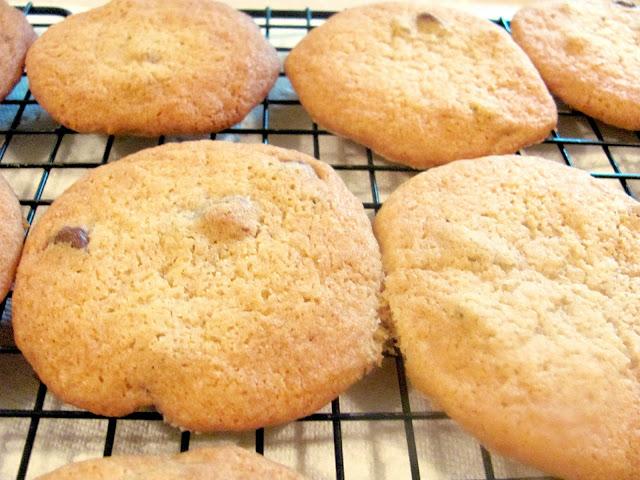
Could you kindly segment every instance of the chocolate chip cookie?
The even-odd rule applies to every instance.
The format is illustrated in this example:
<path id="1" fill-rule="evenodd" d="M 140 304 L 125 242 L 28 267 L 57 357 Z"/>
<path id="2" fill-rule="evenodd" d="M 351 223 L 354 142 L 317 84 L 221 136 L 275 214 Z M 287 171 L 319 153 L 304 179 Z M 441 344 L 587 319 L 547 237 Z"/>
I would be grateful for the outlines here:
<path id="1" fill-rule="evenodd" d="M 205 141 L 163 145 L 97 168 L 59 197 L 38 221 L 28 237 L 16 281 L 13 322 L 16 343 L 50 391 L 71 404 L 103 415 L 123 415 L 153 404 L 171 424 L 198 431 L 250 429 L 281 423 L 312 413 L 350 386 L 380 361 L 383 337 L 379 327 L 378 304 L 382 273 L 379 250 L 363 207 L 329 166 L 297 152 L 266 146 Z"/>
<path id="2" fill-rule="evenodd" d="M 26 60 L 31 89 L 38 102 L 59 122 L 75 131 L 150 136 L 165 134 L 190 134 L 215 132 L 233 125 L 243 119 L 253 107 L 265 97 L 277 78 L 279 62 L 275 49 L 269 45 L 252 19 L 228 6 L 211 0 L 114 0 L 106 5 L 81 14 L 74 15 L 48 29 L 30 50 Z"/>
<path id="3" fill-rule="evenodd" d="M 517 13 L 512 22 L 513 37 L 519 43 L 535 64 L 551 91 L 570 106 L 606 123 L 629 130 L 640 130 L 640 25 L 640 2 L 628 1 L 591 0 L 548 3 L 543 5 L 524 8 Z"/>
<path id="4" fill-rule="evenodd" d="M 557 116 L 555 104 L 538 73 L 527 57 L 504 30 L 488 21 L 451 8 L 397 3 L 384 3 L 353 8 L 332 16 L 327 22 L 312 31 L 292 50 L 285 63 L 286 72 L 304 107 L 315 121 L 329 130 L 368 146 L 389 160 L 419 168 L 425 168 L 454 160 L 498 153 L 512 153 L 528 145 L 542 141 L 556 124 Z"/>
<path id="5" fill-rule="evenodd" d="M 627 195 L 582 171 L 539 158 L 507 156 L 456 162 L 415 176 L 390 196 L 375 219 L 375 232 L 380 242 L 387 274 L 384 293 L 406 362 L 408 376 L 417 389 L 434 398 L 449 415 L 491 448 L 567 480 L 635 480 L 640 470 L 640 245 L 640 204 Z"/>

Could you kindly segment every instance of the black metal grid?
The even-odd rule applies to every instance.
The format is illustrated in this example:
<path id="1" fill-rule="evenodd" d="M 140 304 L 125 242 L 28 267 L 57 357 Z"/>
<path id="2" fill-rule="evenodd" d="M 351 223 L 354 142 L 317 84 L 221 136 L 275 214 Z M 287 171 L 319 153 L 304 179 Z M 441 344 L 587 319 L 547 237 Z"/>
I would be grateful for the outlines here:
<path id="1" fill-rule="evenodd" d="M 21 124 L 26 109 L 37 104 L 26 89 L 20 98 L 9 97 L 0 104 L 0 114 L 4 108 L 14 117 L 8 127 L 0 127 L 0 172 L 16 169 L 37 169 L 42 170 L 33 197 L 20 199 L 21 205 L 27 209 L 26 218 L 31 224 L 39 208 L 49 205 L 51 201 L 42 197 L 52 171 L 60 169 L 94 168 L 109 161 L 116 136 L 110 136 L 106 139 L 102 155 L 94 161 L 68 162 L 58 156 L 64 137 L 78 134 L 61 126 L 53 128 L 22 128 Z M 412 409 L 402 358 L 396 353 L 389 356 L 394 363 L 400 397 L 401 411 L 341 413 L 339 397 L 331 403 L 331 412 L 317 413 L 297 421 L 302 422 L 327 422 L 332 426 L 335 464 L 335 479 L 345 479 L 342 426 L 344 422 L 363 421 L 395 421 L 403 423 L 406 442 L 406 449 L 412 480 L 421 478 L 414 428 L 414 422 L 446 419 L 447 415 L 439 411 L 416 411 Z M 560 108 L 560 116 L 577 118 L 587 122 L 591 130 L 586 138 L 562 136 L 556 129 L 544 143 L 555 145 L 564 161 L 573 166 L 574 162 L 569 150 L 571 146 L 586 146 L 602 150 L 611 167 L 612 172 L 592 172 L 594 177 L 608 179 L 617 179 L 629 196 L 634 194 L 629 182 L 640 179 L 640 171 L 625 172 L 611 149 L 615 147 L 640 149 L 640 132 L 631 133 L 622 140 L 608 141 L 596 121 L 577 112 Z M 0 408 L 0 419 L 17 418 L 29 419 L 29 427 L 24 444 L 16 478 L 22 480 L 27 473 L 40 419 L 106 419 L 84 411 L 53 409 L 44 409 L 47 388 L 40 382 L 31 409 L 16 409 Z M 270 124 L 270 106 L 300 105 L 296 99 L 279 99 L 270 97 L 262 102 L 261 125 L 257 128 L 232 127 L 220 134 L 259 135 L 263 143 L 268 143 L 275 135 L 291 135 L 311 138 L 313 155 L 322 160 L 320 137 L 330 135 L 313 123 L 311 128 L 273 128 Z M 333 12 L 304 10 L 296 11 L 267 9 L 246 11 L 257 21 L 268 39 L 276 28 L 307 31 L 330 16 Z M 337 171 L 360 171 L 367 172 L 370 186 L 370 201 L 363 202 L 366 209 L 377 211 L 381 205 L 381 193 L 376 175 L 382 172 L 413 172 L 409 168 L 377 161 L 371 150 L 363 148 L 363 163 L 331 163 Z M 35 163 L 2 162 L 12 142 L 19 137 L 34 137 L 41 135 L 55 136 L 55 141 L 46 161 Z M 119 422 L 128 421 L 161 421 L 161 415 L 155 412 L 144 411 L 134 413 L 122 419 L 108 418 L 103 451 L 104 456 L 111 455 Z M 37 7 L 27 5 L 22 9 L 36 29 L 46 29 L 54 20 L 67 16 L 69 12 L 59 8 Z M 479 446 L 477 454 L 481 457 L 485 479 L 524 480 L 531 477 L 498 477 L 494 470 L 492 458 L 488 451 Z M 5 329 L 5 337 L 10 338 L 11 295 L 0 306 L 1 330 Z M 0 362 L 20 353 L 16 347 L 0 335 Z M 265 429 L 255 430 L 255 450 L 263 454 L 265 447 Z M 177 450 L 184 451 L 189 449 L 191 437 L 190 432 L 182 432 Z M 509 31 L 509 23 L 501 18 L 496 23 Z M 292 49 L 288 46 L 276 48 L 282 55 Z M 166 142 L 164 137 L 158 137 L 158 143 Z M 550 477 L 534 477 L 541 480 Z"/>

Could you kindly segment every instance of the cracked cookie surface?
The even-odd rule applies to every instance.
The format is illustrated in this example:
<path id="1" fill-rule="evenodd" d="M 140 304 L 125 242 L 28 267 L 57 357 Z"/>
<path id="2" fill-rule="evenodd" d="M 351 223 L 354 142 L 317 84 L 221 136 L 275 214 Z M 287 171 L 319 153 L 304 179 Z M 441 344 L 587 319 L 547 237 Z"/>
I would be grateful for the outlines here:
<path id="1" fill-rule="evenodd" d="M 223 4 L 209 0 L 114 0 L 105 6 L 72 16 L 49 28 L 29 51 L 26 61 L 31 90 L 38 101 L 55 119 L 71 129 L 82 132 L 152 136 L 164 134 L 190 134 L 216 132 L 240 122 L 267 94 L 277 77 L 280 65 L 275 49 L 268 43 L 250 17 Z"/>
<path id="2" fill-rule="evenodd" d="M 640 204 L 603 181 L 591 178 L 587 173 L 536 157 L 504 156 L 457 162 L 422 173 L 408 181 L 387 199 L 375 220 L 374 229 L 381 246 L 386 275 L 384 296 L 389 305 L 410 381 L 421 391 L 436 400 L 449 415 L 489 447 L 568 480 L 635 479 L 640 468 L 640 248 Z"/>
<path id="3" fill-rule="evenodd" d="M 207 141 L 162 145 L 92 171 L 58 198 L 33 228 L 27 240 L 14 295 L 14 330 L 17 345 L 49 388 L 63 400 L 100 414 L 123 415 L 153 404 L 170 423 L 193 430 L 240 430 L 281 423 L 313 412 L 337 396 L 380 360 L 382 346 L 377 312 L 382 273 L 379 250 L 363 207 L 329 166 L 297 152 L 267 146 Z"/>
<path id="4" fill-rule="evenodd" d="M 286 72 L 304 107 L 315 121 L 329 130 L 368 146 L 389 160 L 419 168 L 424 168 L 459 159 L 499 153 L 513 153 L 522 147 L 542 141 L 556 124 L 557 116 L 555 103 L 529 59 L 504 30 L 488 21 L 454 9 L 432 5 L 426 6 L 397 3 L 384 3 L 348 9 L 331 17 L 327 22 L 311 31 L 290 53 L 285 63 Z"/>

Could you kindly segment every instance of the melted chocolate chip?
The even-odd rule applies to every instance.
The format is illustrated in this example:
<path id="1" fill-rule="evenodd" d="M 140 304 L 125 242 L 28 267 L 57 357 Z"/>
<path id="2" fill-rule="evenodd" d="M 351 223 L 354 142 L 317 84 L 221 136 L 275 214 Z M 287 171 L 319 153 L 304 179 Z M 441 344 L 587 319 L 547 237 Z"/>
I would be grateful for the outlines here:
<path id="1" fill-rule="evenodd" d="M 636 8 L 639 6 L 634 3 L 635 2 L 629 1 L 619 0 L 615 0 L 612 2 L 623 7 L 628 8 Z"/>
<path id="2" fill-rule="evenodd" d="M 70 227 L 66 226 L 59 230 L 53 240 L 53 244 L 64 243 L 69 244 L 72 248 L 81 249 L 86 249 L 89 242 L 89 235 L 87 231 L 80 227 Z"/>
<path id="3" fill-rule="evenodd" d="M 259 213 L 256 206 L 250 198 L 235 195 L 224 197 L 216 201 L 211 202 L 201 216 L 200 221 L 200 227 L 211 241 L 222 241 L 239 240 L 248 237 L 255 237 L 260 227 L 260 222 Z"/>
<path id="4" fill-rule="evenodd" d="M 432 22 L 441 23 L 439 19 L 432 14 L 427 12 L 423 12 L 423 13 L 418 14 L 417 20 L 420 22 Z"/>
<path id="5" fill-rule="evenodd" d="M 446 29 L 446 25 L 441 19 L 434 15 L 427 12 L 423 12 L 418 14 L 416 19 L 416 23 L 418 31 L 422 33 L 442 33 Z"/>

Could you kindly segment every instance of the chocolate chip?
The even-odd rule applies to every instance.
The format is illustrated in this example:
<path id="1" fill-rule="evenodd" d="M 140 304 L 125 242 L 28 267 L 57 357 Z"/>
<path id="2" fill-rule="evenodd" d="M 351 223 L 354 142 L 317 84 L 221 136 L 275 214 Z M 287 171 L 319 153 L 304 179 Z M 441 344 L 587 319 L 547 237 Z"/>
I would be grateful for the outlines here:
<path id="1" fill-rule="evenodd" d="M 615 0 L 612 2 L 623 7 L 628 8 L 636 8 L 639 6 L 634 3 L 635 2 L 629 1 L 619 0 Z"/>
<path id="2" fill-rule="evenodd" d="M 67 226 L 60 229 L 53 240 L 53 244 L 65 243 L 69 244 L 72 248 L 81 249 L 86 249 L 89 242 L 89 235 L 87 231 L 80 227 L 69 227 Z"/>
<path id="3" fill-rule="evenodd" d="M 439 18 L 432 14 L 427 12 L 424 12 L 417 15 L 416 23 L 419 32 L 424 33 L 441 33 L 446 30 L 445 22 L 444 22 Z"/>
<path id="4" fill-rule="evenodd" d="M 211 202 L 201 216 L 199 224 L 201 229 L 210 240 L 215 241 L 222 241 L 239 240 L 248 237 L 255 237 L 259 231 L 260 225 L 260 216 L 257 208 L 250 198 L 235 195 L 237 196 L 232 196 L 224 197 L 218 200 Z"/>
<path id="5" fill-rule="evenodd" d="M 417 18 L 418 22 L 432 22 L 441 23 L 441 21 L 436 17 L 432 14 L 427 12 L 419 13 Z"/>

